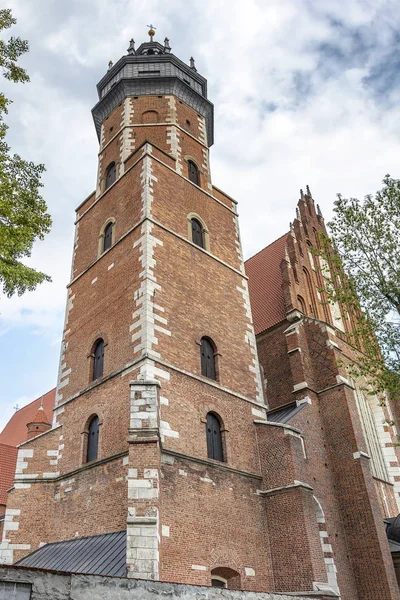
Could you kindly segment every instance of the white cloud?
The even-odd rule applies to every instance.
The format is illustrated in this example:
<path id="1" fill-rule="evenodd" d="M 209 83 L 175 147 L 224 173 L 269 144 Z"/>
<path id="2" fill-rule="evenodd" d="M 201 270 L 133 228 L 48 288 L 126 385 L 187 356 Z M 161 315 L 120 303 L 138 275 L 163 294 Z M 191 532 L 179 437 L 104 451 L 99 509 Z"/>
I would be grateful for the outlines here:
<path id="1" fill-rule="evenodd" d="M 10 138 L 14 147 L 26 158 L 47 164 L 44 193 L 54 220 L 53 233 L 35 247 L 31 263 L 53 276 L 53 284 L 42 285 L 36 292 L 0 302 L 1 329 L 29 327 L 56 341 L 62 326 L 66 284 L 69 278 L 75 208 L 95 186 L 97 143 L 90 111 L 96 100 L 95 84 L 105 74 L 108 60 L 116 61 L 125 52 L 132 35 L 140 43 L 146 39 L 146 26 L 153 18 L 157 27 L 157 40 L 169 36 L 174 53 L 185 61 L 193 54 L 198 70 L 209 79 L 209 98 L 215 105 L 215 141 L 211 161 L 214 183 L 238 200 L 243 246 L 247 257 L 286 231 L 294 215 L 300 188 L 308 183 L 324 214 L 329 217 L 336 192 L 341 191 L 344 195 L 361 196 L 378 188 L 385 172 L 399 177 L 400 125 L 399 87 L 393 86 L 377 97 L 371 81 L 367 86 L 364 79 L 393 52 L 400 19 L 395 2 L 353 0 L 343 3 L 329 0 L 319 3 L 302 0 L 221 0 L 152 2 L 122 0 L 91 0 L 62 3 L 41 0 L 31 3 L 15 0 L 14 10 L 20 33 L 30 39 L 31 54 L 25 59 L 33 81 L 25 86 L 5 86 L 15 101 L 10 113 Z M 385 74 L 385 62 L 378 70 Z"/>

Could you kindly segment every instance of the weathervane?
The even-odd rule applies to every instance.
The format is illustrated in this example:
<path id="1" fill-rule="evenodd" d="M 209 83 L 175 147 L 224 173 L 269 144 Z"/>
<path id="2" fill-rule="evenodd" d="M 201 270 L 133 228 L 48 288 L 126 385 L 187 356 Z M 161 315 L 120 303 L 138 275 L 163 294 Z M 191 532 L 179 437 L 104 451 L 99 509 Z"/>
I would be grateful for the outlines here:
<path id="1" fill-rule="evenodd" d="M 153 42 L 153 36 L 155 35 L 155 31 L 156 27 L 151 24 L 146 26 L 150 28 L 149 29 L 148 33 L 150 37 L 150 41 Z"/>

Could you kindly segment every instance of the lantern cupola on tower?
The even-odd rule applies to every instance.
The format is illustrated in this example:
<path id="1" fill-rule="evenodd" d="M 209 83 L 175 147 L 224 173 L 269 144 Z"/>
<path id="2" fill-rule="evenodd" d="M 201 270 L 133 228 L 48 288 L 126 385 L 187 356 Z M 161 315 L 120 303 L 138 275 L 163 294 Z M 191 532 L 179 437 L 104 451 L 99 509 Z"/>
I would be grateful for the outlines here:
<path id="1" fill-rule="evenodd" d="M 192 57 L 188 65 L 171 53 L 171 47 L 168 37 L 164 41 L 164 45 L 154 40 L 155 32 L 154 26 L 150 26 L 149 33 L 150 41 L 142 43 L 136 50 L 134 39 L 130 40 L 126 55 L 122 57 L 113 65 L 110 60 L 109 68 L 106 74 L 97 85 L 99 100 L 92 111 L 97 133 L 100 140 L 102 123 L 122 100 L 130 96 L 157 95 L 173 95 L 199 113 L 205 119 L 208 147 L 213 144 L 214 131 L 213 120 L 213 105 L 207 98 L 207 80 L 196 71 Z"/>

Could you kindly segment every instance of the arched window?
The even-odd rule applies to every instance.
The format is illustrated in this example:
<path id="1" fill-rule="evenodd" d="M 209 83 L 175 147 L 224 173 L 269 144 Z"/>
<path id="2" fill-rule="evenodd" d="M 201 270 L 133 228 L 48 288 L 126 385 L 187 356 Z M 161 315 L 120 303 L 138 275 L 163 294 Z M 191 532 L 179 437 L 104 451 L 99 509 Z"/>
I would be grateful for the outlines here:
<path id="1" fill-rule="evenodd" d="M 115 182 L 116 178 L 116 166 L 115 162 L 113 162 L 107 167 L 106 174 L 106 178 L 105 189 L 107 189 Z"/>
<path id="2" fill-rule="evenodd" d="M 204 237 L 203 226 L 197 219 L 193 218 L 191 219 L 192 231 L 192 242 L 202 248 L 204 248 Z"/>
<path id="3" fill-rule="evenodd" d="M 310 275 L 307 269 L 303 267 L 303 272 L 306 278 L 309 295 L 310 301 L 310 308 L 311 316 L 315 318 L 318 318 L 317 308 L 314 293 L 313 287 Z"/>
<path id="4" fill-rule="evenodd" d="M 301 312 L 306 315 L 307 314 L 305 302 L 302 296 L 298 295 L 297 297 L 300 307 Z"/>
<path id="5" fill-rule="evenodd" d="M 200 349 L 201 353 L 201 373 L 202 375 L 211 379 L 216 380 L 215 355 L 214 348 L 213 344 L 209 338 L 203 337 L 201 340 L 201 345 Z"/>
<path id="6" fill-rule="evenodd" d="M 104 231 L 103 248 L 103 252 L 104 252 L 109 249 L 112 245 L 113 229 L 113 223 L 111 222 L 109 223 L 108 223 Z"/>
<path id="7" fill-rule="evenodd" d="M 211 583 L 212 587 L 216 587 L 232 589 L 241 590 L 241 585 L 240 574 L 236 571 L 228 567 L 217 567 L 211 571 Z"/>
<path id="8" fill-rule="evenodd" d="M 104 341 L 100 338 L 96 343 L 94 348 L 93 361 L 93 381 L 103 376 L 104 358 Z"/>
<path id="9" fill-rule="evenodd" d="M 222 441 L 221 428 L 220 423 L 218 418 L 215 414 L 211 412 L 207 414 L 207 421 L 206 425 L 207 429 L 207 452 L 208 458 L 224 462 Z"/>
<path id="10" fill-rule="evenodd" d="M 199 185 L 199 173 L 198 169 L 196 165 L 193 161 L 189 160 L 188 163 L 188 177 L 190 181 L 197 185 Z"/>
<path id="11" fill-rule="evenodd" d="M 98 448 L 99 426 L 99 419 L 97 415 L 91 419 L 88 430 L 87 449 L 87 462 L 89 462 L 97 459 L 98 453 Z"/>

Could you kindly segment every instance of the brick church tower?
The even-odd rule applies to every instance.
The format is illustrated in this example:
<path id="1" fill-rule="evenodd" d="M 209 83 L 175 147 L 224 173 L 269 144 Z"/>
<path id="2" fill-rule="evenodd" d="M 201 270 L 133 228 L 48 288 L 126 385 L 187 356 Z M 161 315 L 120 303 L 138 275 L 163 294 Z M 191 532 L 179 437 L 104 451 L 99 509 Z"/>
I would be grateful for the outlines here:
<path id="1" fill-rule="evenodd" d="M 251 589 L 271 587 L 270 575 L 264 569 L 268 551 L 259 521 L 259 462 L 253 421 L 266 415 L 242 254 L 235 201 L 212 185 L 208 150 L 213 142 L 213 106 L 207 98 L 207 82 L 197 71 L 192 58 L 189 67 L 172 54 L 167 38 L 163 46 L 152 38 L 135 50 L 133 39 L 126 55 L 110 68 L 98 85 L 99 101 L 92 111 L 100 143 L 97 188 L 77 209 L 76 229 L 53 426 L 51 430 L 20 446 L 15 486 L 8 501 L 9 529 L 3 551 L 12 561 L 48 542 L 126 530 L 128 576 L 209 584 L 212 576 L 243 581 L 240 585 Z"/>
<path id="2" fill-rule="evenodd" d="M 126 56 L 113 64 L 98 85 L 99 101 L 92 111 L 100 144 L 96 190 L 77 208 L 76 229 L 53 420 L 51 426 L 42 409 L 29 417 L 27 440 L 19 444 L 14 483 L 8 494 L 0 554 L 0 562 L 80 573 L 127 577 L 268 592 L 288 592 L 322 600 L 399 600 L 400 558 L 400 457 L 389 399 L 386 406 L 364 392 L 368 382 L 350 381 L 346 365 L 363 358 L 347 337 L 353 326 L 340 307 L 324 303 L 322 274 L 311 251 L 325 225 L 308 188 L 302 193 L 290 231 L 247 261 L 244 269 L 235 200 L 211 184 L 209 149 L 213 142 L 213 107 L 207 98 L 207 82 L 197 71 L 192 58 L 188 66 L 172 54 L 168 39 L 158 44 L 151 28 L 149 41 L 136 48 L 132 39 Z M 384 519 L 395 533 L 389 548 Z"/>

